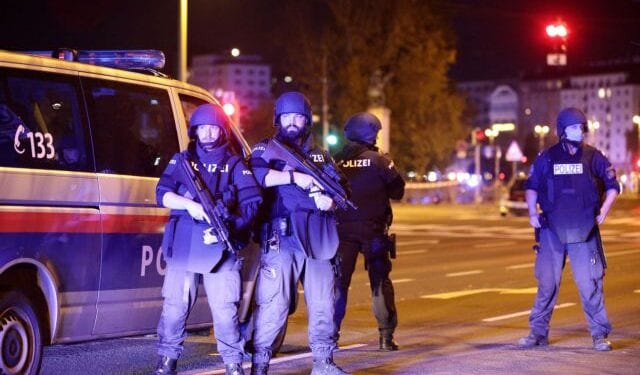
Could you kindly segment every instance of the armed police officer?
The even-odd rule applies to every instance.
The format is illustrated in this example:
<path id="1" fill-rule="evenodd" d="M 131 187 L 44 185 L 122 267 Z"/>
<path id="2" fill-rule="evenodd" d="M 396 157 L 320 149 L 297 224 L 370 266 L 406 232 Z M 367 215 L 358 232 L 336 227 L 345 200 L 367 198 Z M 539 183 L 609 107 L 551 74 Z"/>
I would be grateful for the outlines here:
<path id="1" fill-rule="evenodd" d="M 535 274 L 538 281 L 538 292 L 529 318 L 530 334 L 519 341 L 521 347 L 548 346 L 549 322 L 558 297 L 562 273 L 567 254 L 570 260 L 574 280 L 578 289 L 593 342 L 593 349 L 600 351 L 611 351 L 611 345 L 607 338 L 611 328 L 604 304 L 603 279 L 606 264 L 598 226 L 603 223 L 619 192 L 619 187 L 614 168 L 600 151 L 584 143 L 584 137 L 587 130 L 587 118 L 578 108 L 565 108 L 557 115 L 557 132 L 559 143 L 542 152 L 534 162 L 526 187 L 526 198 L 530 216 L 530 224 L 539 231 L 540 244 L 535 263 Z M 536 203 L 540 206 L 542 213 L 538 213 Z"/>
<path id="2" fill-rule="evenodd" d="M 274 122 L 277 132 L 272 138 L 259 143 L 254 147 L 251 163 L 256 179 L 264 189 L 264 201 L 260 215 L 263 252 L 261 256 L 261 268 L 257 279 L 254 342 L 255 351 L 252 361 L 252 374 L 266 374 L 273 354 L 275 337 L 286 327 L 288 316 L 295 309 L 298 281 L 302 282 L 308 313 L 308 331 L 313 360 L 312 374 L 346 374 L 333 361 L 333 352 L 336 348 L 335 326 L 333 322 L 334 304 L 335 271 L 332 261 L 336 253 L 338 241 L 334 211 L 335 201 L 322 190 L 317 180 L 309 175 L 296 171 L 291 163 L 266 156 L 274 140 L 296 151 L 318 167 L 335 168 L 331 156 L 316 146 L 311 135 L 312 115 L 310 104 L 300 92 L 288 92 L 281 95 L 275 102 Z"/>
<path id="3" fill-rule="evenodd" d="M 185 323 L 196 300 L 198 283 L 202 279 L 212 313 L 217 347 L 226 366 L 226 374 L 244 374 L 241 364 L 244 352 L 244 341 L 241 337 L 238 320 L 238 307 L 241 294 L 241 258 L 209 230 L 211 221 L 201 203 L 193 197 L 198 195 L 186 180 L 184 168 L 194 167 L 211 194 L 230 214 L 225 220 L 236 248 L 241 248 L 248 238 L 248 230 L 262 200 L 260 190 L 251 171 L 229 143 L 230 138 L 228 118 L 220 107 L 212 104 L 205 104 L 198 107 L 191 116 L 188 132 L 191 141 L 186 151 L 175 154 L 164 171 L 157 185 L 157 203 L 171 209 L 170 218 L 166 226 L 162 246 L 167 265 L 163 289 L 164 304 L 158 327 L 159 342 L 158 347 L 159 361 L 155 374 L 176 374 L 176 362 L 183 350 L 183 343 L 186 337 Z"/>
<path id="4" fill-rule="evenodd" d="M 378 132 L 382 129 L 378 117 L 365 112 L 355 114 L 347 120 L 344 129 L 344 134 L 349 141 L 336 156 L 336 162 L 348 179 L 352 193 L 352 198 L 359 209 L 338 210 L 338 230 L 340 242 L 338 254 L 340 268 L 336 302 L 335 323 L 339 330 L 346 311 L 348 291 L 358 254 L 363 253 L 365 260 L 365 267 L 368 272 L 371 290 L 373 310 L 378 326 L 380 336 L 379 349 L 383 351 L 394 351 L 399 348 L 393 337 L 397 322 L 397 313 L 394 300 L 394 288 L 389 276 L 392 266 L 390 257 L 394 244 L 388 235 L 388 228 L 391 223 L 392 213 L 389 199 L 401 199 L 404 194 L 405 182 L 395 168 L 392 160 L 379 152 L 375 145 Z"/>

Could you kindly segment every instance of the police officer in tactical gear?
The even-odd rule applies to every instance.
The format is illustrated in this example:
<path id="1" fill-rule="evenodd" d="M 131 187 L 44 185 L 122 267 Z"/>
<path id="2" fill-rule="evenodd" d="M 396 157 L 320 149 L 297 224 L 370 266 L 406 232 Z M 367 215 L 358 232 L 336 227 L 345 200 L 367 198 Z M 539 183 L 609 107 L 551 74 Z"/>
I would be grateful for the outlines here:
<path id="1" fill-rule="evenodd" d="M 373 311 L 377 322 L 380 336 L 379 349 L 383 351 L 394 351 L 398 349 L 397 343 L 392 339 L 397 323 L 397 313 L 394 300 L 394 290 L 389 275 L 392 267 L 390 256 L 393 244 L 387 235 L 392 216 L 390 199 L 401 199 L 404 194 L 405 182 L 394 166 L 393 161 L 379 152 L 375 145 L 377 135 L 381 128 L 381 124 L 377 116 L 364 112 L 355 114 L 347 120 L 344 129 L 345 137 L 350 140 L 336 156 L 336 162 L 348 179 L 352 192 L 352 199 L 358 208 L 338 211 L 338 230 L 340 241 L 338 252 L 340 269 L 336 303 L 335 322 L 338 331 L 345 315 L 348 291 L 358 255 L 361 251 L 365 258 L 365 267 L 368 272 L 372 296 Z"/>
<path id="2" fill-rule="evenodd" d="M 183 343 L 186 337 L 185 323 L 196 300 L 199 280 L 202 279 L 212 313 L 217 347 L 226 365 L 226 374 L 244 374 L 241 364 L 244 352 L 244 343 L 239 330 L 238 306 L 241 295 L 241 259 L 208 231 L 208 220 L 201 204 L 193 198 L 186 186 L 179 166 L 182 159 L 188 157 L 214 197 L 223 199 L 233 219 L 229 224 L 232 240 L 238 243 L 237 249 L 245 245 L 249 235 L 249 227 L 257 212 L 262 199 L 260 190 L 251 171 L 229 143 L 228 120 L 221 107 L 211 104 L 205 104 L 198 107 L 191 116 L 188 131 L 191 141 L 186 151 L 175 154 L 160 178 L 156 189 L 158 204 L 171 209 L 170 217 L 165 229 L 162 248 L 167 265 L 163 289 L 164 304 L 157 331 L 159 336 L 158 353 L 160 357 L 155 374 L 176 374 L 176 362 L 183 350 Z"/>
<path id="3" fill-rule="evenodd" d="M 255 295 L 256 301 L 254 338 L 254 350 L 251 374 L 266 374 L 273 354 L 276 337 L 286 327 L 288 316 L 295 309 L 298 282 L 302 282 L 308 313 L 308 325 L 310 346 L 313 356 L 313 375 L 346 373 L 333 362 L 333 352 L 336 348 L 335 328 L 333 323 L 334 305 L 335 272 L 333 262 L 338 244 L 333 200 L 322 192 L 316 180 L 310 176 L 296 171 L 282 160 L 266 160 L 262 157 L 270 139 L 257 143 L 253 150 L 251 164 L 256 180 L 264 189 L 264 203 L 260 209 L 261 234 L 263 250 Z M 279 97 L 275 104 L 274 122 L 276 129 L 275 139 L 307 156 L 311 161 L 320 167 L 335 167 L 329 154 L 315 145 L 311 134 L 312 114 L 310 104 L 300 92 L 286 92 Z"/>
<path id="4" fill-rule="evenodd" d="M 612 347 L 607 338 L 611 328 L 604 304 L 603 279 L 606 264 L 598 226 L 603 223 L 619 192 L 619 187 L 614 168 L 600 151 L 584 143 L 584 136 L 587 131 L 587 118 L 578 108 L 565 108 L 557 115 L 557 132 L 559 143 L 542 152 L 535 161 L 525 186 L 531 226 L 539 230 L 540 246 L 536 256 L 535 273 L 538 283 L 538 291 L 530 316 L 530 334 L 519 341 L 521 347 L 548 346 L 549 322 L 558 297 L 562 271 L 568 254 L 574 279 L 578 289 L 593 341 L 593 349 L 600 351 L 609 351 Z M 536 203 L 540 206 L 542 212 L 538 213 Z"/>

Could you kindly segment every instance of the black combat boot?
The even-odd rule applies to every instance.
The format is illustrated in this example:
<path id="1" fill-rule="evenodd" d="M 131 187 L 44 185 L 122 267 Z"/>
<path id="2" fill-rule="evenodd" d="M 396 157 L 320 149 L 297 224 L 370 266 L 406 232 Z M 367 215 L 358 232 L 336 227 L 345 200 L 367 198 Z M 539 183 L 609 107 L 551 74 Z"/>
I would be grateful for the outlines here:
<path id="1" fill-rule="evenodd" d="M 598 351 L 610 351 L 612 350 L 612 346 L 610 341 L 609 340 L 608 341 L 606 336 L 595 336 L 592 338 L 593 342 L 593 348 Z"/>
<path id="2" fill-rule="evenodd" d="M 531 333 L 527 336 L 522 338 L 518 341 L 518 345 L 522 348 L 544 347 L 548 345 L 548 337 L 546 336 L 539 335 Z"/>
<path id="3" fill-rule="evenodd" d="M 155 370 L 154 375 L 177 375 L 176 366 L 177 368 L 177 359 L 173 359 L 166 356 L 160 356 L 158 363 Z"/>
<path id="4" fill-rule="evenodd" d="M 393 336 L 392 335 L 388 335 L 386 336 L 380 336 L 379 343 L 379 350 L 382 351 L 397 351 L 399 348 L 398 344 L 393 340 Z"/>
<path id="5" fill-rule="evenodd" d="M 268 362 L 253 362 L 251 368 L 250 374 L 253 375 L 266 375 L 268 374 L 269 364 Z"/>
<path id="6" fill-rule="evenodd" d="M 240 363 L 235 363 L 231 364 L 226 364 L 225 367 L 226 370 L 225 375 L 244 375 L 244 371 Z"/>
<path id="7" fill-rule="evenodd" d="M 343 370 L 334 363 L 332 358 L 320 358 L 316 359 L 314 358 L 313 362 L 313 366 L 312 370 L 311 375 L 350 375 Z"/>

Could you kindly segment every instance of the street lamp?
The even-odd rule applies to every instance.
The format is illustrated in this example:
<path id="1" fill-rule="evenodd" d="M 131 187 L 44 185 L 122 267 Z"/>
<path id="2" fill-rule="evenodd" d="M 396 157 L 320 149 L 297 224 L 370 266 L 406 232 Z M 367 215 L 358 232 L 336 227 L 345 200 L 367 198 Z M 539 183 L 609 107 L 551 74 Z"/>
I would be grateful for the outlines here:
<path id="1" fill-rule="evenodd" d="M 535 125 L 534 130 L 534 131 L 537 135 L 539 139 L 539 150 L 542 151 L 544 147 L 544 139 L 549 132 L 550 130 L 549 126 L 545 125 Z"/>
<path id="2" fill-rule="evenodd" d="M 594 119 L 592 122 L 592 120 L 588 120 L 587 126 L 590 134 L 591 134 L 592 144 L 595 144 L 596 138 L 595 134 L 598 129 L 599 129 L 600 125 L 599 121 L 598 121 Z"/>
<path id="3" fill-rule="evenodd" d="M 494 163 L 495 161 L 494 170 L 494 181 L 497 186 L 499 181 L 498 178 L 500 165 L 501 151 L 499 146 L 495 145 L 495 138 L 499 135 L 499 131 L 495 129 L 487 128 L 489 129 L 485 129 L 484 134 L 489 138 L 490 144 L 494 149 Z"/>

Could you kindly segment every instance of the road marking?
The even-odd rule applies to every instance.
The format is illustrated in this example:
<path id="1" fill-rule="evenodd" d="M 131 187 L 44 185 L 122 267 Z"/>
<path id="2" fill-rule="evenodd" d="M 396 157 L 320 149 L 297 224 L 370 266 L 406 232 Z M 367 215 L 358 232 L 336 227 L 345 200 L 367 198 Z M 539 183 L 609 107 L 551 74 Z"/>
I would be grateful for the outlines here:
<path id="1" fill-rule="evenodd" d="M 447 277 L 455 277 L 471 275 L 484 273 L 484 271 L 482 270 L 472 270 L 470 271 L 459 272 L 453 273 L 448 273 L 444 275 Z"/>
<path id="2" fill-rule="evenodd" d="M 534 294 L 538 291 L 536 287 L 531 287 L 529 288 L 491 288 L 471 289 L 459 291 L 442 293 L 427 295 L 420 296 L 420 298 L 425 299 L 450 299 L 462 297 L 489 292 L 497 292 L 501 294 Z"/>
<path id="3" fill-rule="evenodd" d="M 413 245 L 432 244 L 436 244 L 440 243 L 440 240 L 436 239 L 426 239 L 422 240 L 404 241 L 398 241 L 397 244 L 399 246 L 409 246 Z"/>
<path id="4" fill-rule="evenodd" d="M 509 242 L 505 242 L 485 243 L 475 244 L 471 247 L 478 248 L 491 248 L 495 247 L 508 246 L 516 245 L 519 243 L 515 241 L 507 241 Z"/>
<path id="5" fill-rule="evenodd" d="M 618 256 L 631 254 L 640 253 L 640 250 L 624 250 L 626 251 L 621 251 L 605 253 L 605 256 L 608 257 L 613 257 Z"/>
<path id="6" fill-rule="evenodd" d="M 407 278 L 403 279 L 391 279 L 392 283 L 393 284 L 395 285 L 396 284 L 410 282 L 415 281 L 415 279 Z M 370 283 L 366 283 L 367 286 L 370 286 Z"/>
<path id="7" fill-rule="evenodd" d="M 511 270 L 527 268 L 531 268 L 534 267 L 534 263 L 525 263 L 523 264 L 519 264 L 505 267 L 507 268 L 505 269 Z"/>
<path id="8" fill-rule="evenodd" d="M 634 293 L 639 293 L 640 295 L 640 289 L 636 290 L 635 289 Z"/>
<path id="9" fill-rule="evenodd" d="M 488 318 L 481 320 L 484 322 L 491 322 L 508 319 L 521 316 L 529 315 L 531 312 L 531 310 L 526 310 L 528 311 L 524 311 L 511 314 L 504 315 Z M 555 306 L 554 309 L 558 309 L 563 308 L 574 306 L 576 304 L 571 302 L 569 303 L 565 303 L 558 305 Z"/>
<path id="10" fill-rule="evenodd" d="M 220 369 L 206 368 L 202 369 L 180 372 L 181 375 L 205 375 L 224 374 L 226 369 Z M 270 365 L 291 361 L 299 359 L 311 357 L 313 353 L 308 352 L 294 355 L 275 358 L 270 360 Z M 340 346 L 336 351 L 341 351 L 346 350 L 355 349 L 366 346 L 368 344 L 364 344 L 354 344 L 346 346 Z M 247 363 L 242 366 L 245 369 L 250 369 L 251 365 L 250 363 Z"/>
<path id="11" fill-rule="evenodd" d="M 407 255 L 418 254 L 425 253 L 428 251 L 426 250 L 412 250 L 410 251 L 399 251 L 398 253 L 401 255 Z"/>

